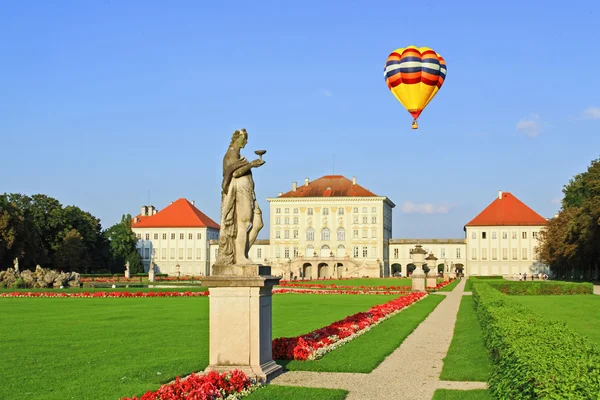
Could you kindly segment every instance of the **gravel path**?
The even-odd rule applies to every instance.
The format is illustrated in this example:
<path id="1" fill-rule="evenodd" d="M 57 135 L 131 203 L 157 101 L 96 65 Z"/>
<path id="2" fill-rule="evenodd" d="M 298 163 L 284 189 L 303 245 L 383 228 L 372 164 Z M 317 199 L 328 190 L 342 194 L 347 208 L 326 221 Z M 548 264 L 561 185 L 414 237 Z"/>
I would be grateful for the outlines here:
<path id="1" fill-rule="evenodd" d="M 437 388 L 468 389 L 475 388 L 486 388 L 485 383 L 477 382 L 452 382 L 440 381 L 439 377 L 443 366 L 442 360 L 446 355 L 452 338 L 457 315 L 466 280 L 462 280 L 456 287 L 416 329 L 411 333 L 397 349 L 393 352 L 374 370 L 370 374 L 350 373 L 326 373 L 299 371 L 286 372 L 273 380 L 271 384 L 280 385 L 331 388 L 340 388 L 350 391 L 347 400 L 384 399 L 388 398 L 412 400 L 432 399 L 434 393 Z"/>

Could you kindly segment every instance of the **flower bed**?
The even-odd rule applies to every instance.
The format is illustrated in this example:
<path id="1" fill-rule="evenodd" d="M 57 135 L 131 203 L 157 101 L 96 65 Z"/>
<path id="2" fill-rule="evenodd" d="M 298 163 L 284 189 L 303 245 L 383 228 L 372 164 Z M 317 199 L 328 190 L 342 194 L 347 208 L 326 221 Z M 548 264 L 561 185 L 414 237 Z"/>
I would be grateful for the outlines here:
<path id="1" fill-rule="evenodd" d="M 298 337 L 286 338 L 285 337 L 274 339 L 272 343 L 273 358 L 283 360 L 317 360 L 327 353 L 365 333 L 374 326 L 391 317 L 427 295 L 423 291 L 400 297 L 384 304 L 374 306 L 370 310 L 349 316 L 328 326 Z"/>
<path id="2" fill-rule="evenodd" d="M 149 391 L 139 398 L 135 396 L 123 398 L 122 400 L 178 400 L 182 399 L 197 400 L 204 400 L 223 399 L 232 400 L 239 399 L 251 393 L 260 386 L 255 380 L 248 377 L 242 371 L 235 370 L 220 374 L 213 371 L 203 375 L 197 374 L 193 374 L 182 380 L 178 376 L 174 382 L 161 386 L 157 391 Z"/>
<path id="3" fill-rule="evenodd" d="M 380 291 L 364 290 L 322 290 L 308 289 L 304 290 L 291 288 L 293 289 L 273 289 L 273 294 L 283 294 L 287 293 L 304 294 L 345 294 L 358 295 L 362 294 L 371 295 L 392 295 L 396 294 L 403 295 L 410 293 L 410 290 L 405 290 L 401 291 L 395 290 L 384 290 Z"/>
<path id="4" fill-rule="evenodd" d="M 159 292 L 116 292 L 86 292 L 76 293 L 54 292 L 20 292 L 0 293 L 0 297 L 68 297 L 91 298 L 120 298 L 143 297 L 199 297 L 208 296 L 209 292 Z"/>

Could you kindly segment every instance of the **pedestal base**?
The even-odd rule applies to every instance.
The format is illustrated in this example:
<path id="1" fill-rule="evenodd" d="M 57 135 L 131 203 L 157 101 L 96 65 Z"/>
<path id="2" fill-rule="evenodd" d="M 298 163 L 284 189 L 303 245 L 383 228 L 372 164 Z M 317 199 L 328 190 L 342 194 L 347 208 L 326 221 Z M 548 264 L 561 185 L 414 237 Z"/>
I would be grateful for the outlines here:
<path id="1" fill-rule="evenodd" d="M 209 289 L 210 312 L 209 317 L 209 365 L 206 370 L 222 372 L 239 369 L 251 377 L 263 382 L 267 382 L 281 373 L 283 369 L 272 360 L 272 288 L 279 283 L 280 277 L 260 275 L 260 272 L 269 272 L 265 266 L 251 265 L 253 266 L 215 266 L 212 270 L 221 274 L 206 277 L 202 281 Z"/>
<path id="2" fill-rule="evenodd" d="M 425 292 L 426 290 L 426 277 L 424 273 L 425 272 L 419 271 L 419 272 L 415 270 L 411 276 L 412 282 L 412 291 L 415 292 Z"/>
<path id="3" fill-rule="evenodd" d="M 428 276 L 426 279 L 427 282 L 426 285 L 427 288 L 435 288 L 437 285 L 437 276 L 433 275 L 434 276 Z"/>
<path id="4" fill-rule="evenodd" d="M 444 273 L 443 276 L 444 282 L 449 282 L 450 280 L 449 274 L 448 273 Z"/>

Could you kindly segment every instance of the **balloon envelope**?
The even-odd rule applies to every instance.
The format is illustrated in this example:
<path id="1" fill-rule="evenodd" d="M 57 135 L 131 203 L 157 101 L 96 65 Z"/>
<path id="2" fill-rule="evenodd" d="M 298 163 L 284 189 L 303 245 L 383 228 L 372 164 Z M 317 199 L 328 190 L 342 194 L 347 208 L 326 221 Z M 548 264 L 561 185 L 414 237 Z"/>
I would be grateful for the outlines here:
<path id="1" fill-rule="evenodd" d="M 446 64 L 444 59 L 431 48 L 423 47 L 408 46 L 394 50 L 388 57 L 384 69 L 384 75 L 387 86 L 396 98 L 416 120 L 424 109 L 437 93 L 441 87 L 446 77 Z"/>

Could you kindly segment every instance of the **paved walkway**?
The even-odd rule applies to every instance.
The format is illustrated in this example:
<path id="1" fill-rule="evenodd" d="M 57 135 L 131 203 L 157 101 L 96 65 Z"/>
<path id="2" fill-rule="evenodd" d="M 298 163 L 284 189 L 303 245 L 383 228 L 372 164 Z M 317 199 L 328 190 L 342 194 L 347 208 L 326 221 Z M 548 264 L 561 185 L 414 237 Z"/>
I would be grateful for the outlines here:
<path id="1" fill-rule="evenodd" d="M 446 297 L 422 323 L 409 335 L 397 349 L 393 352 L 375 369 L 370 374 L 352 373 L 326 373 L 299 371 L 286 372 L 273 380 L 271 384 L 280 385 L 344 389 L 349 391 L 348 400 L 384 399 L 388 398 L 414 400 L 430 400 L 437 388 L 464 389 L 487 388 L 486 382 L 454 382 L 440 381 L 439 377 L 443 366 L 442 360 L 446 355 L 452 339 L 456 319 L 466 280 L 462 280 L 453 291 L 445 295 Z"/>

